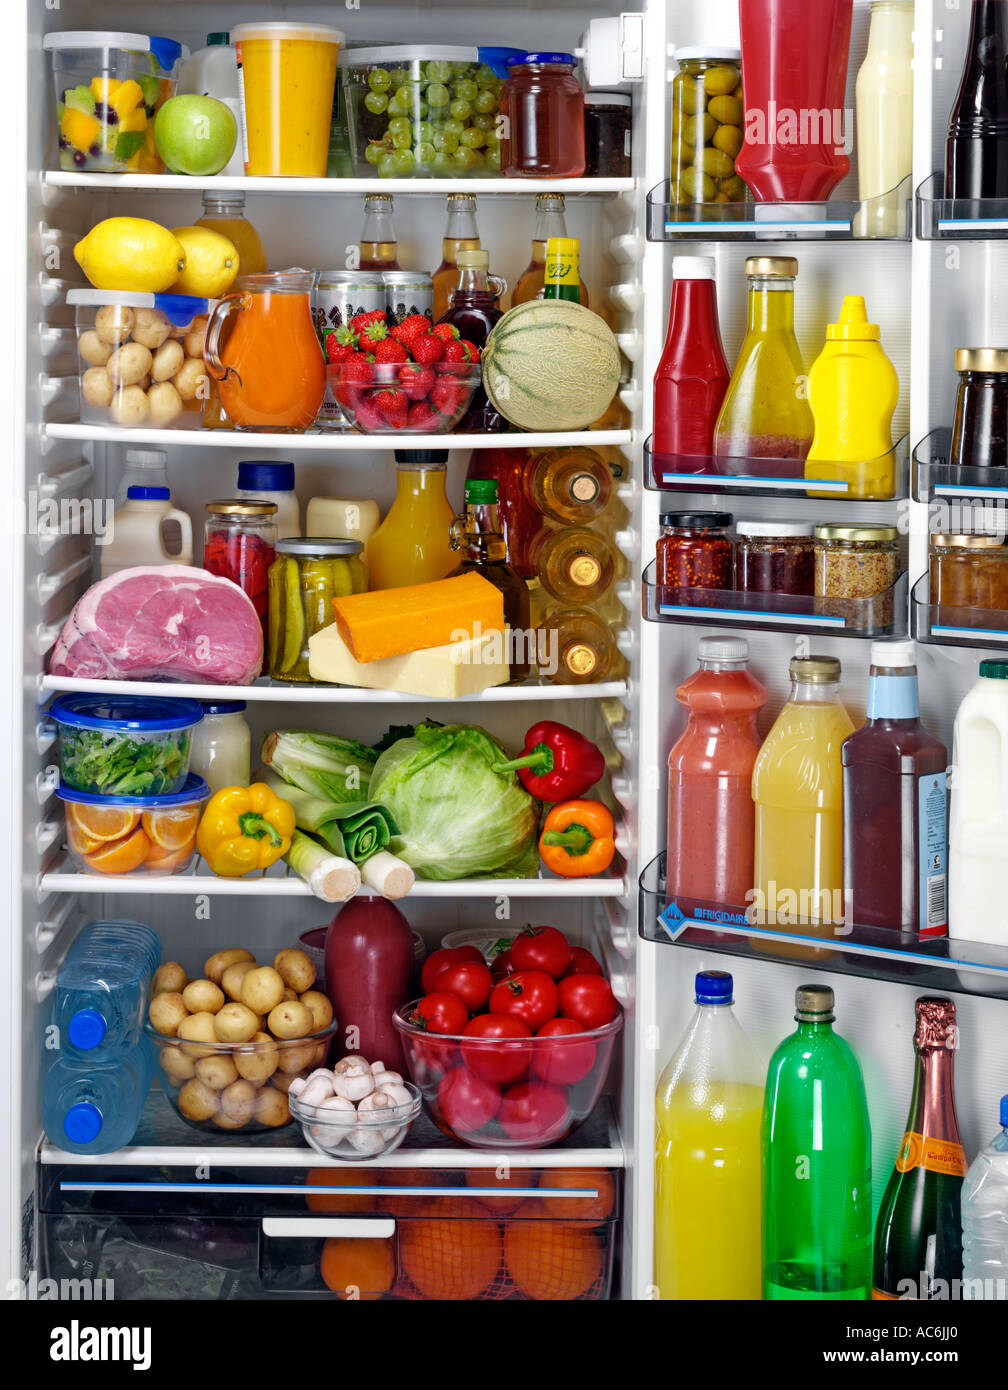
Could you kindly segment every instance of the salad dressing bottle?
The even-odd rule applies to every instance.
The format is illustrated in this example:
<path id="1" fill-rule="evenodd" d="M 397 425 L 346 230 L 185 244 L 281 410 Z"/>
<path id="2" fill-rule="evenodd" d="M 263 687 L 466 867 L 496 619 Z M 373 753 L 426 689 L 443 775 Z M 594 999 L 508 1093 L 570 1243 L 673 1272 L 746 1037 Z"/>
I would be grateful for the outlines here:
<path id="1" fill-rule="evenodd" d="M 523 579 L 507 562 L 506 546 L 498 517 L 498 485 L 496 481 L 469 479 L 465 485 L 466 512 L 452 521 L 450 542 L 453 549 L 462 552 L 464 558 L 452 574 L 460 575 L 474 570 L 500 590 L 504 601 L 504 617 L 508 628 L 510 683 L 514 684 L 527 678 L 530 670 L 529 651 L 531 635 L 528 589 Z"/>

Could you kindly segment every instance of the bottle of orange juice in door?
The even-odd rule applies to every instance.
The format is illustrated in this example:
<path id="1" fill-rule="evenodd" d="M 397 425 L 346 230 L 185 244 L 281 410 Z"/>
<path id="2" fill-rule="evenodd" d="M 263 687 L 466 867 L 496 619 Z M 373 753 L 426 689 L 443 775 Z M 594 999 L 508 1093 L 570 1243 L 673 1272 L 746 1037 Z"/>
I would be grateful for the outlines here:
<path id="1" fill-rule="evenodd" d="M 385 518 L 367 541 L 364 559 L 369 571 L 371 591 L 436 581 L 446 577 L 458 567 L 458 552 L 452 549 L 450 535 L 455 513 L 446 495 L 447 451 L 410 450 L 395 452 L 397 472 L 397 491 L 395 499 Z"/>
<path id="2" fill-rule="evenodd" d="M 827 342 L 809 372 L 808 395 L 816 432 L 805 464 L 805 478 L 848 482 L 846 497 L 857 499 L 885 499 L 895 496 L 896 472 L 891 426 L 899 395 L 899 379 L 881 346 L 879 325 L 869 323 L 864 299 L 860 296 L 846 296 L 838 322 L 827 326 Z M 809 497 L 835 495 L 809 487 Z"/>

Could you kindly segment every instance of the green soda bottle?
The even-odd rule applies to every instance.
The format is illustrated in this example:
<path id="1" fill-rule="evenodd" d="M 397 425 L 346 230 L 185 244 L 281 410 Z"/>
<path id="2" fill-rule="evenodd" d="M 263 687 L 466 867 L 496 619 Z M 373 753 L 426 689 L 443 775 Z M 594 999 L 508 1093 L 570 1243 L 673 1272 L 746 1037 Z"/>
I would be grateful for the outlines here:
<path id="1" fill-rule="evenodd" d="M 805 986 L 796 990 L 797 1031 L 779 1045 L 769 1065 L 761 1134 L 763 1213 L 763 1298 L 769 1300 L 863 1300 L 870 1297 L 872 1221 L 870 1121 L 860 1065 L 850 1046 L 833 1031 L 834 992 L 827 987 Z"/>

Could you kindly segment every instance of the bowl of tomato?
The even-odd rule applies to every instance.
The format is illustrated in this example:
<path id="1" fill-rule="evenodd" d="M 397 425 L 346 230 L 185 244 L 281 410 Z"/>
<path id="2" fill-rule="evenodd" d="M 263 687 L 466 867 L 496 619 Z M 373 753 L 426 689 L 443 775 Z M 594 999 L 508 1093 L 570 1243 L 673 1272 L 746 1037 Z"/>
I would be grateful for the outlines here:
<path id="1" fill-rule="evenodd" d="M 544 970 L 521 970 L 495 980 L 486 963 L 464 960 L 449 962 L 440 973 L 426 977 L 427 994 L 397 1010 L 392 1019 L 402 1039 L 408 1070 L 439 1128 L 449 1136 L 476 1148 L 509 1149 L 550 1146 L 562 1140 L 589 1116 L 602 1091 L 622 1024 L 622 1012 L 602 974 L 574 974 L 555 978 Z"/>

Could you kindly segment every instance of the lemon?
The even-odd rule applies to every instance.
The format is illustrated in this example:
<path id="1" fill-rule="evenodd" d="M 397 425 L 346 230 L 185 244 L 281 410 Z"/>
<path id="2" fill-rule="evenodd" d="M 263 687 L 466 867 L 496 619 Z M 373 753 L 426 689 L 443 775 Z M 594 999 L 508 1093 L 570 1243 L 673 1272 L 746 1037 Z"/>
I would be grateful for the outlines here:
<path id="1" fill-rule="evenodd" d="M 150 220 L 132 217 L 113 217 L 98 223 L 74 248 L 73 255 L 93 287 L 106 290 L 130 290 L 155 293 L 167 290 L 185 270 L 186 258 L 182 243 L 164 227 Z"/>
<path id="2" fill-rule="evenodd" d="M 238 274 L 240 261 L 238 252 L 231 240 L 220 233 L 202 226 L 186 226 L 173 229 L 173 234 L 182 245 L 185 253 L 185 269 L 172 286 L 173 292 L 207 298 L 215 298 L 227 292 Z"/>

